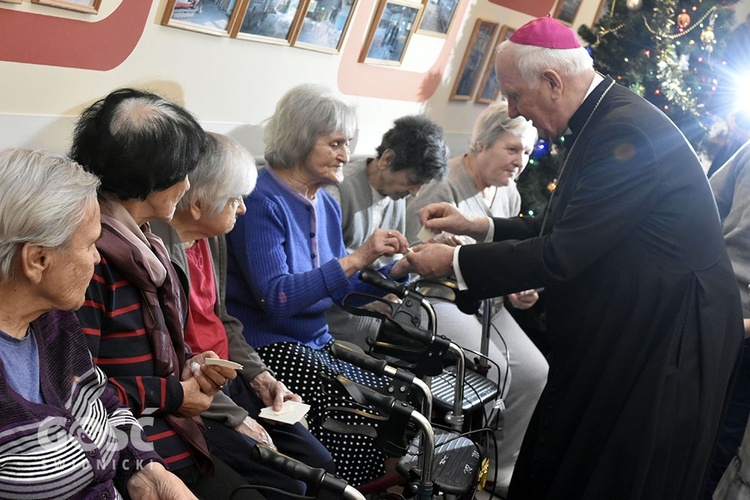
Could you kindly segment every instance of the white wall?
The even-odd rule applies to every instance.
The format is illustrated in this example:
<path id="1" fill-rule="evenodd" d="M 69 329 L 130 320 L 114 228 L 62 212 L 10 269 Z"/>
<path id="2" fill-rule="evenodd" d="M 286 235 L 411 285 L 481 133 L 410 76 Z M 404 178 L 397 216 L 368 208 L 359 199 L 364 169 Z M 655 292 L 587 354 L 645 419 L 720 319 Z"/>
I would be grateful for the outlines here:
<path id="1" fill-rule="evenodd" d="M 195 114 L 208 129 L 229 134 L 239 139 L 256 155 L 262 154 L 261 130 L 263 121 L 269 117 L 278 98 L 292 86 L 305 82 L 318 82 L 337 89 L 340 56 L 296 48 L 208 35 L 159 25 L 167 0 L 153 1 L 143 34 L 132 53 L 122 64 L 108 71 L 99 71 L 0 61 L 0 147 L 20 146 L 66 151 L 75 117 L 84 107 L 117 87 L 126 86 L 144 87 L 182 103 Z M 449 101 L 448 97 L 476 19 L 482 18 L 517 27 L 530 20 L 530 16 L 492 4 L 485 0 L 468 0 L 469 5 L 440 87 L 426 103 L 355 96 L 347 97 L 357 107 L 360 129 L 354 153 L 365 154 L 373 150 L 394 119 L 405 114 L 425 112 L 445 127 L 452 150 L 457 153 L 465 147 L 473 121 L 484 106 L 473 101 Z M 445 40 L 415 33 L 402 66 L 403 71 L 424 71 L 430 67 Z M 89 15 L 73 13 L 24 1 L 21 5 L 0 3 L 0 17 L 6 9 L 90 21 L 95 20 Z M 591 23 L 601 0 L 583 0 L 574 24 Z M 97 21 L 113 13 L 123 0 L 104 0 Z M 742 0 L 737 8 L 738 18 L 742 20 L 750 9 L 750 0 Z M 362 43 L 356 39 L 347 43 Z"/>

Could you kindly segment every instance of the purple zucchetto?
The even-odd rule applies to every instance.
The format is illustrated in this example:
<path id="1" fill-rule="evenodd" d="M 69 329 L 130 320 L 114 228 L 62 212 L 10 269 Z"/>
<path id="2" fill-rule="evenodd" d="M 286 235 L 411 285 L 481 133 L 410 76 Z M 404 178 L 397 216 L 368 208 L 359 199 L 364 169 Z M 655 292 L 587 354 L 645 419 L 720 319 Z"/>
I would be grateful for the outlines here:
<path id="1" fill-rule="evenodd" d="M 557 49 L 572 49 L 581 47 L 580 41 L 573 30 L 549 16 L 530 21 L 512 33 L 508 40 L 518 44 Z"/>

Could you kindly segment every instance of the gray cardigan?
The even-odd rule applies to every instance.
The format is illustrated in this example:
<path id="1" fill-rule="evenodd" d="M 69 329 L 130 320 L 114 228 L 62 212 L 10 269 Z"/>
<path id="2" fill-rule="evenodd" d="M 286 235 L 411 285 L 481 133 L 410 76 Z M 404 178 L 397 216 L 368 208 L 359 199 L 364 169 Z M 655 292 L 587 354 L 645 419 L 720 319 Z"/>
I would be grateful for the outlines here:
<path id="1" fill-rule="evenodd" d="M 744 318 L 750 318 L 750 250 L 750 140 L 726 162 L 710 179 L 710 184 L 716 200 L 722 224 L 724 239 L 741 295 Z"/>
<path id="2" fill-rule="evenodd" d="M 347 164 L 344 168 L 344 180 L 339 184 L 328 185 L 323 188 L 339 203 L 342 213 L 342 231 L 349 255 L 362 245 L 375 230 L 379 228 L 397 230 L 403 234 L 405 230 L 405 199 L 395 200 L 387 197 L 376 206 L 373 200 L 373 190 L 367 178 L 367 165 L 372 159 L 363 158 Z M 395 258 L 383 256 L 367 267 L 377 268 L 381 267 L 391 262 Z"/>
<path id="3" fill-rule="evenodd" d="M 229 345 L 229 359 L 243 365 L 244 369 L 238 372 L 238 376 L 249 384 L 257 375 L 264 371 L 270 371 L 263 362 L 255 350 L 248 344 L 243 335 L 243 327 L 240 321 L 227 313 L 225 302 L 227 263 L 226 243 L 223 234 L 208 239 L 213 262 L 214 277 L 217 288 L 217 295 L 218 299 L 215 310 L 217 315 L 223 323 L 226 331 Z M 172 262 L 181 278 L 189 291 L 190 280 L 186 255 L 182 244 L 176 231 L 168 223 L 161 221 L 155 221 L 150 223 L 152 232 L 161 237 L 169 253 Z M 214 397 L 211 407 L 206 411 L 202 413 L 203 417 L 222 422 L 228 427 L 237 427 L 248 415 L 247 411 L 235 403 L 223 392 L 217 392 Z"/>

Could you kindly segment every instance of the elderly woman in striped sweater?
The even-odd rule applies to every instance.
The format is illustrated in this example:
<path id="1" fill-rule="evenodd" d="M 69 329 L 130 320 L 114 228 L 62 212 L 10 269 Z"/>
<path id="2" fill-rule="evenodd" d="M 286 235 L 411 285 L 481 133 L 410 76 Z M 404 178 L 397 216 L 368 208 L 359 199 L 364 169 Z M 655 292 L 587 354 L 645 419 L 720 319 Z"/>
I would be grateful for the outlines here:
<path id="1" fill-rule="evenodd" d="M 100 259 L 95 243 L 100 233 L 99 208 L 96 200 L 97 178 L 66 158 L 27 150 L 0 151 L 0 401 L 0 498 L 13 498 L 138 498 L 185 499 L 195 498 L 178 478 L 167 471 L 130 411 L 122 407 L 113 389 L 107 386 L 106 377 L 92 362 L 82 330 L 72 310 L 81 306 L 94 266 Z"/>

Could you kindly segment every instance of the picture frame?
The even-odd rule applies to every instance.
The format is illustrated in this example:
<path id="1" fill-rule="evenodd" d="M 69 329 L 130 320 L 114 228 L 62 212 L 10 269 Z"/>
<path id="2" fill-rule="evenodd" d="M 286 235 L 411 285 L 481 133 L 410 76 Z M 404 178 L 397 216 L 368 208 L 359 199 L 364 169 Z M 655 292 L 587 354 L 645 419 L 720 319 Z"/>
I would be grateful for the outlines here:
<path id="1" fill-rule="evenodd" d="M 450 93 L 449 100 L 471 100 L 476 92 L 479 81 L 480 72 L 485 68 L 488 54 L 492 52 L 492 43 L 499 27 L 499 23 L 481 19 L 477 19 L 457 74 L 455 82 Z"/>
<path id="2" fill-rule="evenodd" d="M 601 1 L 596 14 L 594 18 L 593 24 L 597 24 L 600 23 L 608 17 L 609 17 L 612 3 L 612 0 L 601 0 Z"/>
<path id="3" fill-rule="evenodd" d="M 571 27 L 578 11 L 582 0 L 558 0 L 553 16 L 554 18 Z"/>
<path id="4" fill-rule="evenodd" d="M 422 9 L 424 5 L 400 0 L 381 0 L 376 12 L 362 51 L 359 62 L 397 66 L 401 64 L 414 31 Z"/>
<path id="5" fill-rule="evenodd" d="M 498 78 L 495 71 L 494 56 L 495 52 L 494 48 L 501 43 L 509 38 L 516 29 L 503 25 L 496 40 L 492 43 L 493 50 L 490 51 L 490 55 L 487 59 L 484 71 L 481 80 L 478 91 L 475 98 L 476 102 L 488 104 L 494 102 L 498 99 L 500 91 Z"/>
<path id="6" fill-rule="evenodd" d="M 297 30 L 292 39 L 292 45 L 299 47 L 330 53 L 339 53 L 356 8 L 357 0 L 319 0 L 308 2 L 299 30 Z"/>
<path id="7" fill-rule="evenodd" d="M 446 37 L 451 25 L 454 21 L 458 5 L 461 0 L 424 0 L 422 14 L 418 24 L 417 33 L 434 36 Z"/>
<path id="8" fill-rule="evenodd" d="M 238 9 L 243 1 L 221 0 L 216 1 L 210 0 L 168 0 L 161 22 L 162 25 L 176 27 L 198 32 L 222 36 L 228 36 L 232 26 L 237 17 Z"/>
<path id="9" fill-rule="evenodd" d="M 237 38 L 252 39 L 286 45 L 290 44 L 301 23 L 299 12 L 306 12 L 308 0 L 250 0 L 244 3 L 240 19 L 235 25 L 230 35 Z"/>
<path id="10" fill-rule="evenodd" d="M 32 0 L 32 3 L 54 7 L 84 13 L 93 14 L 97 14 L 100 6 L 101 0 Z M 20 1 L 12 3 L 21 3 Z"/>

